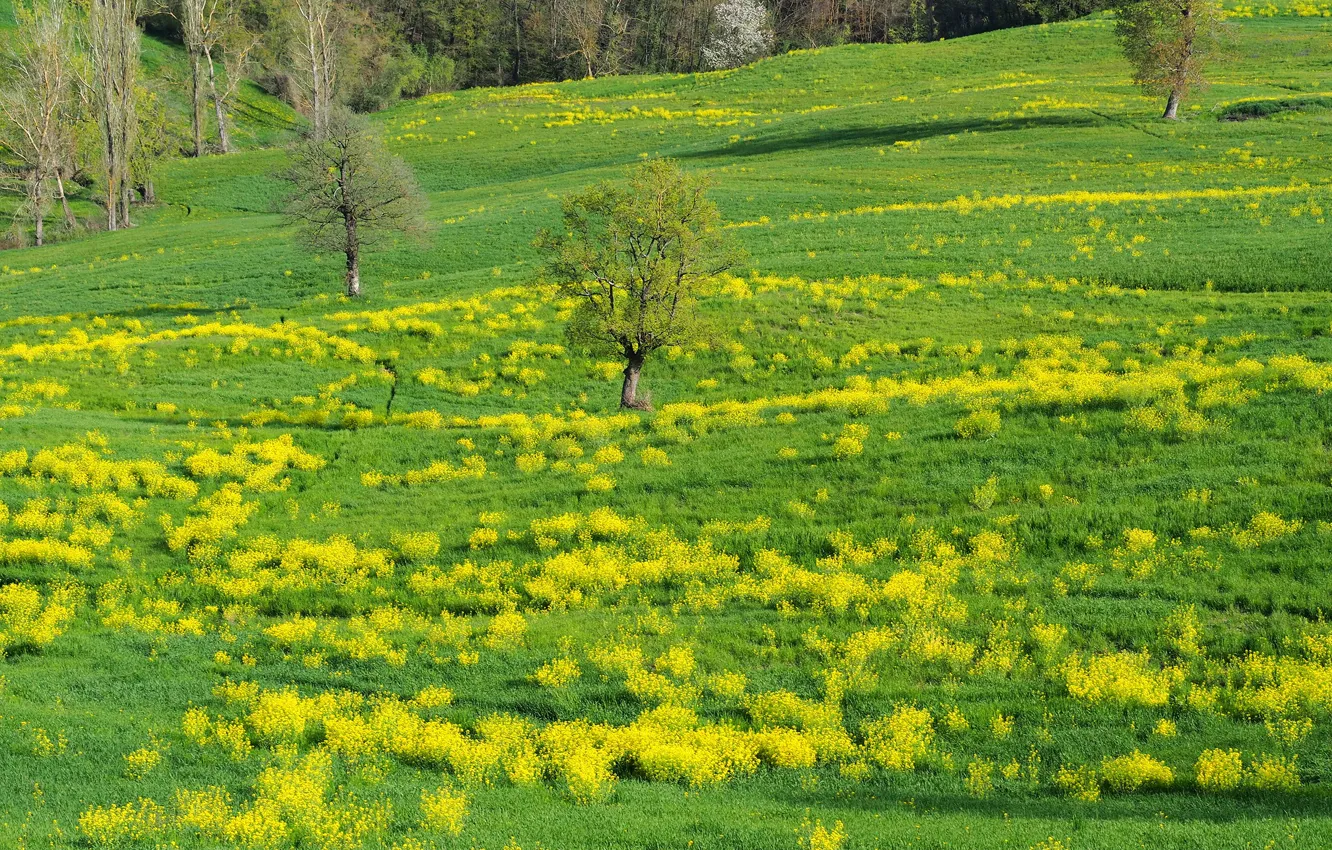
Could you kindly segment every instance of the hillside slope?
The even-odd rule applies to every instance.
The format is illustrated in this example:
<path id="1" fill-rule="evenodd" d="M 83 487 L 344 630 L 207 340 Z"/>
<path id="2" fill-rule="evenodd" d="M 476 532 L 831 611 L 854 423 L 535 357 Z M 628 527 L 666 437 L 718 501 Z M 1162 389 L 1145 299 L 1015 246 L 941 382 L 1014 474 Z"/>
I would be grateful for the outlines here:
<path id="1" fill-rule="evenodd" d="M 715 171 L 724 215 L 745 228 L 740 235 L 765 270 L 814 276 L 885 271 L 926 274 L 997 268 L 996 255 L 1041 274 L 1100 278 L 1132 286 L 1261 290 L 1306 287 L 1327 270 L 1318 216 L 1291 216 L 1299 205 L 1326 198 L 1329 111 L 1289 114 L 1254 122 L 1217 122 L 1220 108 L 1243 99 L 1332 91 L 1323 18 L 1238 21 L 1236 48 L 1178 126 L 1155 121 L 1159 105 L 1130 86 L 1107 20 L 1095 19 L 926 45 L 854 46 L 772 59 L 738 72 L 673 78 L 630 78 L 459 93 L 403 106 L 378 117 L 386 135 L 433 193 L 432 214 L 441 225 L 429 248 L 394 251 L 367 272 L 389 281 L 431 268 L 437 275 L 482 275 L 532 259 L 527 241 L 555 207 L 551 196 L 609 175 L 644 155 L 678 155 L 692 166 Z M 322 289 L 330 277 L 276 235 L 272 219 L 235 216 L 270 213 L 277 198 L 281 153 L 258 151 L 237 157 L 173 163 L 162 180 L 164 227 L 13 257 L 14 268 L 169 247 L 188 259 L 155 261 L 165 289 L 154 300 L 191 300 L 194 285 L 260 302 L 288 303 L 302 291 L 271 271 L 291 269 L 296 283 Z M 269 246 L 246 254 L 255 270 L 229 269 L 225 288 L 209 259 L 211 244 L 240 240 Z M 974 212 L 930 206 L 962 197 L 1025 197 L 997 223 L 984 204 Z M 1140 256 L 1117 249 L 1087 224 L 1091 218 L 1124 236 L 1152 239 Z M 188 212 L 209 222 L 197 229 L 176 216 Z M 91 280 L 61 275 L 80 294 Z M 1275 239 L 1284 246 L 1278 254 L 1261 250 Z M 1201 269 L 1220 254 L 1231 261 Z M 1135 224 L 1146 215 L 1151 233 Z"/>

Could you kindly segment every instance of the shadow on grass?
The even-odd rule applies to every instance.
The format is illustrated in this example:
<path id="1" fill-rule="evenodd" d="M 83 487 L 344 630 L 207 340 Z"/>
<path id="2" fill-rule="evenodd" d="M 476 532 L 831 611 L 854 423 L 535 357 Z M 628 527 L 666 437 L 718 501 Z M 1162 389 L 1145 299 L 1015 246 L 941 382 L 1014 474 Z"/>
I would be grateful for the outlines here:
<path id="1" fill-rule="evenodd" d="M 1129 794 L 1104 794 L 1098 803 L 1083 803 L 1047 792 L 1028 795 L 998 792 L 983 800 L 965 794 L 895 786 L 888 778 L 862 784 L 866 793 L 849 798 L 828 793 L 827 805 L 881 810 L 894 798 L 910 798 L 912 812 L 965 815 L 998 820 L 1004 817 L 1088 821 L 1144 818 L 1144 812 L 1162 813 L 1175 822 L 1197 821 L 1228 823 L 1267 818 L 1332 817 L 1332 791 L 1321 785 L 1310 784 L 1293 793 L 1246 790 L 1229 794 L 1207 793 L 1185 788 Z M 787 797 L 792 806 L 809 806 L 822 792 L 811 794 L 793 788 L 773 795 Z"/>
<path id="2" fill-rule="evenodd" d="M 982 133 L 1013 132 L 1039 128 L 1052 129 L 1080 129 L 1104 126 L 1109 123 L 1099 118 L 1085 115 L 1054 115 L 999 119 L 977 118 L 962 120 L 856 127 L 841 129 L 818 130 L 776 135 L 676 155 L 680 160 L 749 157 L 797 151 L 878 146 L 890 146 L 897 142 L 911 142 L 971 132 Z"/>

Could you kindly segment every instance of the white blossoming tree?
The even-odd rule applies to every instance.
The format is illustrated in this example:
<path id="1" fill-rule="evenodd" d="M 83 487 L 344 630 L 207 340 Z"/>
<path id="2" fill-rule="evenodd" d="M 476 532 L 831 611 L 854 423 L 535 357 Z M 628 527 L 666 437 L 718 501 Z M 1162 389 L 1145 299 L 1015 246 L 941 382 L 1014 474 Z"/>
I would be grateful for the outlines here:
<path id="1" fill-rule="evenodd" d="M 759 0 L 724 0 L 715 10 L 710 39 L 703 49 L 703 59 L 707 66 L 714 69 L 734 68 L 765 56 L 771 51 L 774 38 L 768 11 Z"/>

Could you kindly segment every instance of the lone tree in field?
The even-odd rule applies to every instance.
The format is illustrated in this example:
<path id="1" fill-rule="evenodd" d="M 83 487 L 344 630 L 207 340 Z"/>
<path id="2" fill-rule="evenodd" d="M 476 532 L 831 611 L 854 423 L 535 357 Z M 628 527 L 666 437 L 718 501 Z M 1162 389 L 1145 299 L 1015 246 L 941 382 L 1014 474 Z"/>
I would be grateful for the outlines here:
<path id="1" fill-rule="evenodd" d="M 423 202 L 413 175 L 402 160 L 390 154 L 364 122 L 344 110 L 332 111 L 322 128 L 322 137 L 313 131 L 295 148 L 286 178 L 292 187 L 286 206 L 287 221 L 297 225 L 305 243 L 317 250 L 335 250 L 346 254 L 346 294 L 350 297 L 360 296 L 360 254 L 363 247 L 388 234 L 419 232 Z"/>
<path id="2" fill-rule="evenodd" d="M 1134 68 L 1134 81 L 1150 92 L 1167 95 L 1167 102 L 1163 118 L 1176 119 L 1179 103 L 1189 91 L 1204 84 L 1204 68 L 1208 60 L 1218 52 L 1221 24 L 1217 8 L 1208 0 L 1134 0 L 1116 6 L 1116 31 L 1126 56 Z"/>
<path id="3" fill-rule="evenodd" d="M 657 349 L 686 342 L 698 333 L 697 299 L 706 281 L 737 263 L 740 254 L 730 248 L 720 227 L 717 207 L 705 196 L 710 184 L 706 177 L 688 174 L 670 160 L 655 160 L 637 167 L 625 184 L 604 182 L 562 200 L 562 233 L 541 232 L 536 244 L 549 255 L 544 273 L 580 303 L 567 330 L 571 341 L 591 351 L 625 358 L 621 407 L 648 410 L 649 404 L 638 396 L 639 377 L 646 358 Z"/>

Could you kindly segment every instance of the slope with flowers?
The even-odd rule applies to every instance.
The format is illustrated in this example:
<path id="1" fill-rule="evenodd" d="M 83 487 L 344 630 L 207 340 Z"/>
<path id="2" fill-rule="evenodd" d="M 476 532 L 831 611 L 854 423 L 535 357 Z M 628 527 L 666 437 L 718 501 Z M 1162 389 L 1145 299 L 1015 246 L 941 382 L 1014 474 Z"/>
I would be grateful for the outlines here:
<path id="1" fill-rule="evenodd" d="M 469 92 L 404 106 L 375 120 L 430 193 L 435 230 L 426 244 L 386 244 L 367 261 L 368 298 L 336 299 L 337 262 L 300 253 L 271 212 L 282 154 L 266 150 L 175 166 L 161 191 L 183 211 L 135 230 L 8 256 L 0 294 L 0 501 L 0 825 L 14 847 L 927 847 L 1322 846 L 1332 837 L 1326 794 L 1332 774 L 1331 498 L 1326 429 L 1332 304 L 1326 294 L 1329 114 L 1308 108 L 1241 123 L 1218 120 L 1236 105 L 1332 91 L 1332 26 L 1305 7 L 1234 13 L 1234 49 L 1185 121 L 1166 125 L 1128 82 L 1104 18 L 923 46 L 855 47 L 782 57 L 725 75 L 610 80 Z M 705 304 L 716 333 L 647 364 L 654 413 L 615 411 L 617 365 L 570 351 L 561 330 L 572 305 L 534 279 L 533 231 L 553 220 L 558 195 L 659 153 L 712 173 L 727 225 L 752 254 L 753 270 L 714 282 Z"/>

